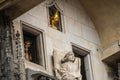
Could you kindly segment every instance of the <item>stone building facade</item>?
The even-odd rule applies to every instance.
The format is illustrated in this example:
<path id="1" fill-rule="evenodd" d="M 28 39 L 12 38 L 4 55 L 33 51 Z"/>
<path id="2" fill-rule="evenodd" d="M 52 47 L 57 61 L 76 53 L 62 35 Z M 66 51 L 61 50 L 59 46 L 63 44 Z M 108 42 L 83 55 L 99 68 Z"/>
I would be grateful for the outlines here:
<path id="1" fill-rule="evenodd" d="M 103 50 L 97 31 L 89 15 L 84 9 L 81 4 L 79 0 L 70 0 L 72 1 L 66 0 L 46 0 L 36 6 L 25 13 L 13 20 L 14 31 L 15 37 L 17 44 L 13 43 L 13 52 L 20 51 L 21 51 L 21 55 L 14 54 L 14 55 L 13 59 L 23 61 L 18 64 L 21 64 L 20 68 L 19 68 L 22 73 L 21 77 L 25 75 L 26 75 L 26 80 L 55 80 L 57 79 L 55 75 L 54 55 L 55 50 L 58 51 L 59 55 L 66 55 L 64 54 L 70 51 L 75 53 L 75 56 L 80 58 L 83 62 L 82 66 L 84 70 L 82 74 L 84 78 L 81 80 L 113 80 L 111 76 L 112 74 L 112 68 L 102 61 L 102 60 L 106 59 L 106 54 L 104 53 L 109 53 L 110 50 L 114 51 L 112 47 L 109 51 L 109 49 Z M 51 5 L 55 5 L 60 12 L 61 13 L 61 17 L 62 31 L 61 31 L 51 28 L 50 21 L 49 8 Z M 29 55 L 28 54 L 29 60 L 25 59 L 26 54 L 25 47 L 25 39 L 27 42 L 27 38 L 29 41 L 29 38 L 33 40 L 32 44 L 31 42 L 31 47 L 33 43 L 35 40 L 36 49 L 31 50 L 31 52 L 28 51 Z M 15 58 L 16 55 L 21 58 Z M 21 79 L 19 80 L 25 80 L 25 78 Z M 41 79 L 40 76 L 44 76 Z M 117 48 L 114 45 L 115 49 Z"/>

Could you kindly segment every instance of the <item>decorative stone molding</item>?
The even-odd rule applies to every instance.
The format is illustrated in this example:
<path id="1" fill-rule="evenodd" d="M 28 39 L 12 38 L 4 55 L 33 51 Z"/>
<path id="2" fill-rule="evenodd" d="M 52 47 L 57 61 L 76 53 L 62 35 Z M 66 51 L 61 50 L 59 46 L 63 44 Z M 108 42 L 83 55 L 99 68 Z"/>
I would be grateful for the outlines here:
<path id="1" fill-rule="evenodd" d="M 17 52 L 16 59 L 17 63 L 15 63 L 19 66 L 17 66 L 18 70 L 18 73 L 20 80 L 25 80 L 25 67 L 24 58 L 23 58 L 21 46 L 20 35 L 19 31 L 17 31 L 16 34 L 16 54 Z"/>

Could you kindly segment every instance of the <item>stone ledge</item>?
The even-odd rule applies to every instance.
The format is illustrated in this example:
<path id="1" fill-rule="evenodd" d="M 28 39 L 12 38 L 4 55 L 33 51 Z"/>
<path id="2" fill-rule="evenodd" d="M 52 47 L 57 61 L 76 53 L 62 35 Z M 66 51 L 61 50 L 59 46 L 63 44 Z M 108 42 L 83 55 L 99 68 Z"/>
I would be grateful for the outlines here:
<path id="1" fill-rule="evenodd" d="M 39 77 L 40 79 L 41 80 L 56 80 L 55 77 L 40 71 L 35 71 L 27 68 L 26 71 L 26 77 L 27 79 L 25 80 L 33 80 Z"/>

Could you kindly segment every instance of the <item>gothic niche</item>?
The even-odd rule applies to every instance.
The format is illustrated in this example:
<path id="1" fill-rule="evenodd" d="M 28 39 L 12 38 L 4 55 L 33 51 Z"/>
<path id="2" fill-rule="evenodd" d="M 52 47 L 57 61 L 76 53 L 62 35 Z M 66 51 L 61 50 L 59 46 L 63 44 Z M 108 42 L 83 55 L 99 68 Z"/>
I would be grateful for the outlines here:
<path id="1" fill-rule="evenodd" d="M 55 5 L 53 5 L 48 8 L 49 9 L 49 13 L 50 25 L 51 28 L 58 30 L 62 32 L 62 27 L 61 16 L 61 12 L 57 9 Z"/>
<path id="2" fill-rule="evenodd" d="M 68 52 L 64 54 L 63 52 L 60 52 L 56 50 L 54 50 L 54 55 L 53 56 L 54 62 L 55 74 L 58 80 L 82 80 L 81 69 L 81 60 L 82 59 L 75 57 L 73 52 Z"/>

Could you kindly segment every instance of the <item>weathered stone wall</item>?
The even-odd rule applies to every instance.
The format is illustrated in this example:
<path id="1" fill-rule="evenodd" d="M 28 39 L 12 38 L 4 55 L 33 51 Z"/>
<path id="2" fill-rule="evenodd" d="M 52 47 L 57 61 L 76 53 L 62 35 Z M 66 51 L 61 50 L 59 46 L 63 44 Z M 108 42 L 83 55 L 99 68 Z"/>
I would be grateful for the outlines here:
<path id="1" fill-rule="evenodd" d="M 64 18 L 64 26 L 65 32 L 60 32 L 49 27 L 48 24 L 48 14 L 46 6 L 46 1 L 38 5 L 24 14 L 14 20 L 13 20 L 15 28 L 19 30 L 21 29 L 20 24 L 20 20 L 21 20 L 32 25 L 37 27 L 43 30 L 44 30 L 45 34 L 45 39 L 46 61 L 47 69 L 46 71 L 39 66 L 35 64 L 28 62 L 26 62 L 26 68 L 29 68 L 34 70 L 46 72 L 52 75 L 53 75 L 53 64 L 52 59 L 53 53 L 53 49 L 57 49 L 56 48 L 62 51 L 72 51 L 72 46 L 71 42 L 78 45 L 91 51 L 90 53 L 91 55 L 92 64 L 92 68 L 94 76 L 94 80 L 107 80 L 107 74 L 104 66 L 101 60 L 100 53 L 101 55 L 100 47 L 101 49 L 100 44 L 101 46 L 100 41 L 98 35 L 94 26 L 94 25 L 89 17 L 83 8 L 80 4 L 79 0 L 56 0 L 57 3 L 59 7 L 63 10 Z"/>

